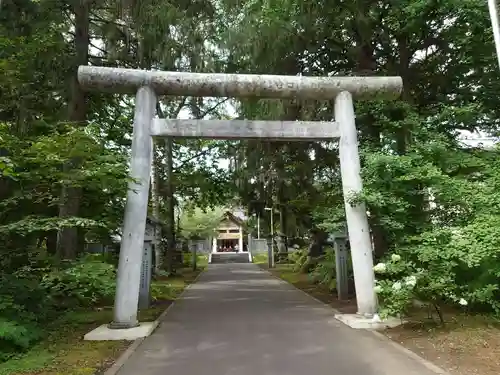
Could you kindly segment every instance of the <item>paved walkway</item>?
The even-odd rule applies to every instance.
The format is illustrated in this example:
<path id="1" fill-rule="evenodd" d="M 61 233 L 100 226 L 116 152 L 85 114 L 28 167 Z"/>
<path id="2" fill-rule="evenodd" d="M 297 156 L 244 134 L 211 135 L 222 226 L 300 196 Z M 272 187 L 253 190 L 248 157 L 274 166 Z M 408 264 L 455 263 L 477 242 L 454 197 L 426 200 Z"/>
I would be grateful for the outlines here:
<path id="1" fill-rule="evenodd" d="M 286 283 L 276 279 L 253 264 L 222 264 L 210 266 L 199 279 L 171 308 L 165 319 L 153 335 L 144 341 L 121 369 L 118 375 L 403 375 L 436 375 L 418 362 L 371 333 L 351 329 L 334 319 L 332 310 Z"/>

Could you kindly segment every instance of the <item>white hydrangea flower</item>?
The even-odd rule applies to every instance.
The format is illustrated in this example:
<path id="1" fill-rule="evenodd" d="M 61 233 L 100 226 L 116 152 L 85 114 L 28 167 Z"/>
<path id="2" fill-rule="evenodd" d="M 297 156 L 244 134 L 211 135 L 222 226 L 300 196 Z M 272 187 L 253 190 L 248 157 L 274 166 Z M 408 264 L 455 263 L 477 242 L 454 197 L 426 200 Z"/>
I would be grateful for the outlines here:
<path id="1" fill-rule="evenodd" d="M 391 255 L 391 259 L 393 262 L 397 262 L 401 260 L 401 256 L 397 254 L 393 254 Z"/>
<path id="2" fill-rule="evenodd" d="M 401 290 L 402 286 L 402 283 L 398 281 L 399 282 L 395 282 L 392 287 L 395 291 L 397 291 Z"/>
<path id="3" fill-rule="evenodd" d="M 468 304 L 468 302 L 463 298 L 462 297 L 459 301 L 459 304 L 463 306 L 467 306 Z"/>
<path id="4" fill-rule="evenodd" d="M 383 289 L 380 285 L 376 285 L 374 288 L 374 292 L 377 294 L 381 293 Z"/>
<path id="5" fill-rule="evenodd" d="M 374 272 L 379 273 L 384 273 L 386 270 L 386 264 L 384 263 L 379 263 L 373 267 Z"/>
<path id="6" fill-rule="evenodd" d="M 412 275 L 405 278 L 405 285 L 406 285 L 410 287 L 414 287 L 416 284 L 417 280 L 416 276 Z"/>

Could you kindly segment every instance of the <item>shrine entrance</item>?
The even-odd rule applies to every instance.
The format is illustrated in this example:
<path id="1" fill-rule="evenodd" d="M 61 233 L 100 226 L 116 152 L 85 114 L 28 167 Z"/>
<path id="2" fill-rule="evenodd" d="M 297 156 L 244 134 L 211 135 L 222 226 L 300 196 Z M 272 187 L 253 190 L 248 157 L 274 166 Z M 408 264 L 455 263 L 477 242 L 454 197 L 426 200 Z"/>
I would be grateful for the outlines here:
<path id="1" fill-rule="evenodd" d="M 216 234 L 213 239 L 212 249 L 212 253 L 218 253 L 222 252 L 227 253 L 238 253 L 243 251 L 244 247 L 244 225 L 243 220 L 239 218 L 229 211 L 226 211 L 221 219 L 216 231 Z"/>
<path id="2" fill-rule="evenodd" d="M 238 252 L 240 251 L 238 243 L 239 243 L 238 239 L 217 239 L 216 242 L 216 248 L 214 252 Z"/>
<path id="3" fill-rule="evenodd" d="M 264 139 L 278 141 L 307 141 L 340 139 L 339 145 L 340 165 L 345 205 L 359 314 L 369 316 L 376 312 L 377 307 L 374 284 L 372 249 L 365 205 L 360 203 L 349 203 L 351 195 L 361 192 L 362 186 L 353 100 L 386 99 L 396 99 L 402 91 L 401 77 L 327 77 L 221 74 L 151 71 L 103 67 L 81 66 L 78 71 L 78 81 L 83 88 L 113 93 L 136 94 L 130 173 L 133 182 L 129 185 L 121 244 L 113 322 L 108 327 L 115 329 L 126 329 L 138 326 L 137 316 L 143 240 L 147 214 L 152 158 L 152 137 L 206 138 L 213 139 Z M 214 120 L 155 119 L 157 99 L 161 95 L 208 97 L 249 97 L 264 98 L 334 100 L 335 120 L 330 122 L 302 121 Z"/>

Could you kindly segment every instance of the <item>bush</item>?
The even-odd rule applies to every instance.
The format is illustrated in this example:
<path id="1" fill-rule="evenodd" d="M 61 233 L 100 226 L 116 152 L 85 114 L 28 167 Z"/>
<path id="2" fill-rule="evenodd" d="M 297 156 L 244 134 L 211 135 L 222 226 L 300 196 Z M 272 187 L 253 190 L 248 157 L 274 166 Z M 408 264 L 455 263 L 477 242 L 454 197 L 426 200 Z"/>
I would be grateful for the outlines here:
<path id="1" fill-rule="evenodd" d="M 57 307 L 50 303 L 50 298 L 46 289 L 40 285 L 41 276 L 50 269 L 45 266 L 50 262 L 36 259 L 32 263 L 23 267 L 11 274 L 1 274 L 0 279 L 0 362 L 8 359 L 27 349 L 43 336 L 43 324 L 57 317 Z"/>
<path id="2" fill-rule="evenodd" d="M 383 317 L 392 316 L 402 317 L 407 315 L 414 299 L 426 302 L 434 306 L 443 322 L 440 307 L 444 304 L 454 303 L 464 306 L 468 305 L 467 295 L 461 287 L 457 285 L 455 276 L 451 263 L 438 258 L 422 260 L 418 263 L 403 259 L 399 254 L 392 254 L 389 259 L 374 266 L 376 276 L 375 291 L 378 295 L 381 309 L 379 314 Z"/>
<path id="3" fill-rule="evenodd" d="M 28 349 L 29 348 L 42 337 L 42 331 L 33 324 L 22 324 L 0 318 L 0 362 L 5 361 Z"/>
<path id="4" fill-rule="evenodd" d="M 15 275 L 3 275 L 0 280 L 0 362 L 4 361 L 27 349 L 42 336 L 42 331 L 38 324 L 47 321 L 50 317 L 55 316 L 55 309 L 51 306 L 45 308 L 44 303 L 48 296 L 35 278 L 19 278 Z"/>
<path id="5" fill-rule="evenodd" d="M 301 249 L 290 253 L 289 258 L 290 261 L 293 265 L 293 271 L 295 272 L 299 272 L 307 261 L 308 256 L 308 252 L 307 249 Z"/>
<path id="6" fill-rule="evenodd" d="M 101 305 L 112 301 L 115 289 L 115 266 L 102 262 L 102 257 L 98 255 L 88 255 L 76 261 L 60 264 L 56 267 L 47 259 L 38 259 L 10 274 L 0 274 L 0 362 L 13 357 L 26 350 L 37 341 L 44 336 L 46 327 L 52 322 L 64 314 L 75 308 Z"/>
<path id="7" fill-rule="evenodd" d="M 318 259 L 318 263 L 314 267 L 314 268 L 310 273 L 310 277 L 313 282 L 319 284 L 326 286 L 330 290 L 334 290 L 336 287 L 336 265 L 335 254 L 334 250 L 328 249 L 323 256 Z"/>
<path id="8" fill-rule="evenodd" d="M 114 267 L 118 267 L 119 257 L 119 251 L 106 251 L 108 252 L 100 253 L 88 253 L 84 255 L 81 259 L 85 261 L 99 261 L 101 262 L 110 264 L 114 266 Z"/>
<path id="9" fill-rule="evenodd" d="M 187 252 L 183 252 L 183 266 L 186 267 L 191 267 L 193 262 L 193 255 L 191 251 Z"/>
<path id="10" fill-rule="evenodd" d="M 500 274 L 500 238 L 497 233 L 500 222 L 500 215 L 485 215 L 477 217 L 468 224 L 461 227 L 435 228 L 414 237 L 408 245 L 399 249 L 401 256 L 395 253 L 384 263 L 378 264 L 375 268 L 377 278 L 376 291 L 379 295 L 383 314 L 404 315 L 407 311 L 414 298 L 429 303 L 439 312 L 441 306 L 451 304 L 468 308 L 474 311 L 487 311 L 500 314 L 500 288 L 498 281 Z"/>
<path id="11" fill-rule="evenodd" d="M 111 302 L 115 292 L 115 280 L 116 276 L 115 267 L 110 264 L 98 260 L 94 260 L 91 255 L 71 264 L 68 268 L 54 270 L 43 277 L 41 285 L 58 306 L 69 308 L 78 307 L 87 307 L 93 305 L 99 305 Z"/>
<path id="12" fill-rule="evenodd" d="M 391 259 L 384 263 L 379 263 L 373 267 L 376 275 L 375 288 L 375 293 L 377 293 L 380 305 L 380 315 L 384 318 L 388 316 L 397 316 L 401 317 L 406 315 L 414 297 L 416 285 L 418 279 L 414 274 L 411 263 L 404 262 L 399 255 L 393 254 Z"/>

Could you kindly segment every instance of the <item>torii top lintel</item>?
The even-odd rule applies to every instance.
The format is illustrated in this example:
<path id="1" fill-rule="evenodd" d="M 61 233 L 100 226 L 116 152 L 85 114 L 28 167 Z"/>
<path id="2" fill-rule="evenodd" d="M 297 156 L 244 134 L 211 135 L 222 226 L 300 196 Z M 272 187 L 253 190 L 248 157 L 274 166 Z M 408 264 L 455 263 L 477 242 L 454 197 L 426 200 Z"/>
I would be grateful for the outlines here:
<path id="1" fill-rule="evenodd" d="M 319 77 L 245 74 L 201 73 L 157 71 L 92 66 L 80 66 L 78 70 L 78 80 L 81 86 L 86 89 L 113 93 L 134 94 L 141 86 L 151 86 L 155 91 L 157 95 L 212 97 L 234 97 L 287 98 L 294 98 L 324 100 L 330 100 L 343 91 L 349 91 L 354 98 L 363 100 L 376 99 L 396 99 L 400 96 L 403 85 L 401 77 L 394 76 L 382 77 L 365 76 L 361 77 Z"/>

